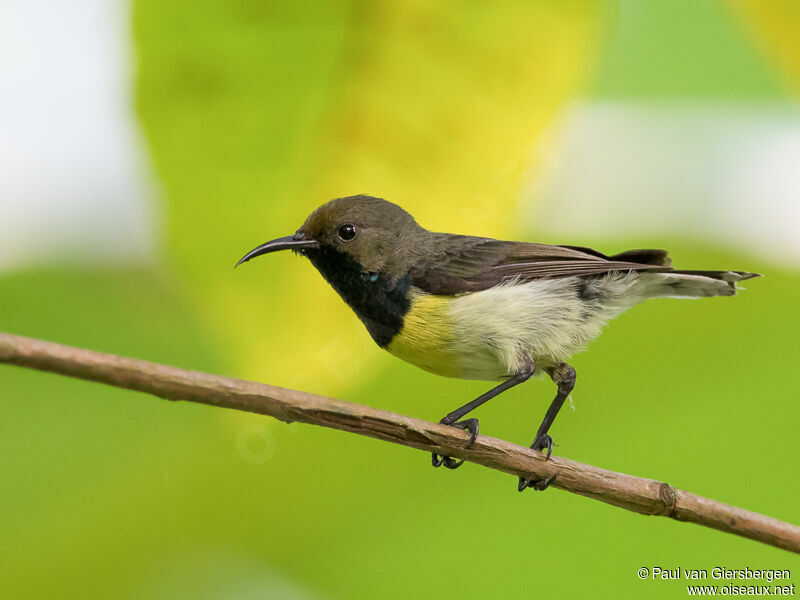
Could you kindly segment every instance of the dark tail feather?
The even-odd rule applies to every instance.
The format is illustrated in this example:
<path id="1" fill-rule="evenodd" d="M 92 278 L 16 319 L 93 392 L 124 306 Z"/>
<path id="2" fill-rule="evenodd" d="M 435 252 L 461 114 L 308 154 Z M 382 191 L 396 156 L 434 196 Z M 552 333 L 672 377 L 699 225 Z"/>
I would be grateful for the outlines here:
<path id="1" fill-rule="evenodd" d="M 656 249 L 638 249 L 630 250 L 611 256 L 607 256 L 588 248 L 567 246 L 608 260 L 667 268 L 663 270 L 659 269 L 640 273 L 643 297 L 655 297 L 664 296 L 671 297 L 694 298 L 713 296 L 731 296 L 735 294 L 737 282 L 761 276 L 756 273 L 738 271 L 670 270 L 672 262 L 666 250 Z"/>
<path id="2" fill-rule="evenodd" d="M 609 260 L 635 263 L 640 264 L 660 266 L 671 266 L 672 262 L 667 251 L 658 249 L 637 249 L 635 250 L 629 250 L 609 257 Z"/>

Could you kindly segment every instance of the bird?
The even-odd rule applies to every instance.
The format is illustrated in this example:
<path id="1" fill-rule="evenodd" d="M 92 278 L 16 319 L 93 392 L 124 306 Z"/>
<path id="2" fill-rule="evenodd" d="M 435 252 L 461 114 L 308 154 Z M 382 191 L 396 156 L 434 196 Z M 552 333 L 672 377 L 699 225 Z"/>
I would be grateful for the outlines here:
<path id="1" fill-rule="evenodd" d="M 667 250 L 639 249 L 608 255 L 587 247 L 498 240 L 492 238 L 434 232 L 421 227 L 404 208 L 380 198 L 362 194 L 333 199 L 315 209 L 294 234 L 261 244 L 243 256 L 236 266 L 268 253 L 287 249 L 306 257 L 360 319 L 377 345 L 395 356 L 432 373 L 453 378 L 499 382 L 496 386 L 442 418 L 439 422 L 469 432 L 469 448 L 479 435 L 479 420 L 463 417 L 489 400 L 540 373 L 547 373 L 558 389 L 529 447 L 550 457 L 554 443 L 549 431 L 562 405 L 574 388 L 577 372 L 565 361 L 599 335 L 607 322 L 645 299 L 663 297 L 690 298 L 736 295 L 737 283 L 760 275 L 745 271 L 681 270 L 673 268 Z M 536 480 L 519 477 L 517 489 L 545 490 L 556 476 Z M 432 452 L 432 466 L 456 469 L 465 461 Z"/>

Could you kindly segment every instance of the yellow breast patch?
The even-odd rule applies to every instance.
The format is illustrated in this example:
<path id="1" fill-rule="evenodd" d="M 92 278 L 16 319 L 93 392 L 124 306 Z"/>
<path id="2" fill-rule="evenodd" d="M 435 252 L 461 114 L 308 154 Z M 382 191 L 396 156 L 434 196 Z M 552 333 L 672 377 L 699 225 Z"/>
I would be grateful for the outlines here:
<path id="1" fill-rule="evenodd" d="M 452 300 L 448 297 L 419 293 L 412 295 L 410 310 L 405 315 L 402 329 L 392 340 L 386 349 L 393 355 L 432 373 L 450 377 L 461 377 L 461 367 L 457 353 L 458 349 L 453 340 L 454 324 L 447 304 Z"/>

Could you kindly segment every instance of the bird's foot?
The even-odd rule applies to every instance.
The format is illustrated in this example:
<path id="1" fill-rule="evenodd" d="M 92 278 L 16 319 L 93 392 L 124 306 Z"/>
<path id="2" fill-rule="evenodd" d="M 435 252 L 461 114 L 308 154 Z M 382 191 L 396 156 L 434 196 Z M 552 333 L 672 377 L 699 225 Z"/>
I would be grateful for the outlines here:
<path id="1" fill-rule="evenodd" d="M 546 489 L 555 480 L 556 476 L 555 474 L 547 478 L 536 480 L 529 480 L 519 476 L 518 491 L 521 492 L 527 488 L 542 491 Z M 531 449 L 543 452 L 546 448 L 546 460 L 550 458 L 554 444 L 550 435 L 545 434 L 537 437 L 531 445 Z"/>
<path id="2" fill-rule="evenodd" d="M 455 469 L 459 467 L 463 464 L 464 460 L 457 460 L 445 455 L 439 455 L 435 453 L 432 453 L 432 466 L 436 468 L 443 465 L 449 469 Z"/>
<path id="3" fill-rule="evenodd" d="M 549 477 L 536 480 L 531 480 L 519 477 L 518 487 L 518 491 L 521 492 L 528 488 L 539 491 L 542 491 L 548 488 L 553 481 L 557 478 L 557 474 L 554 474 Z"/>
<path id="4" fill-rule="evenodd" d="M 445 416 L 440 423 L 468 431 L 471 434 L 466 446 L 468 448 L 474 444 L 479 432 L 479 424 L 478 420 L 474 418 L 466 419 L 461 421 L 453 422 Z M 432 467 L 439 467 L 443 465 L 449 469 L 455 469 L 463 465 L 464 459 L 458 460 L 448 456 L 432 453 Z"/>
<path id="5" fill-rule="evenodd" d="M 550 458 L 554 444 L 552 437 L 547 434 L 541 436 L 537 436 L 530 447 L 531 449 L 543 452 L 546 448 L 546 460 Z"/>

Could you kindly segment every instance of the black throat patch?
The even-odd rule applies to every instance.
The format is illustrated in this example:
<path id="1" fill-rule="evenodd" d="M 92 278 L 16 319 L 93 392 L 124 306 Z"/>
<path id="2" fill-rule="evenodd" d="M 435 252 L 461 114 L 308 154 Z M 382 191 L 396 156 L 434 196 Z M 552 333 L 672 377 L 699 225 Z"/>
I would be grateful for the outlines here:
<path id="1" fill-rule="evenodd" d="M 352 309 L 364 324 L 374 341 L 381 347 L 387 347 L 403 326 L 404 318 L 410 308 L 409 279 L 407 275 L 394 282 L 380 272 L 366 272 L 360 264 L 348 255 L 326 248 L 306 250 L 304 253 L 326 280 Z"/>

